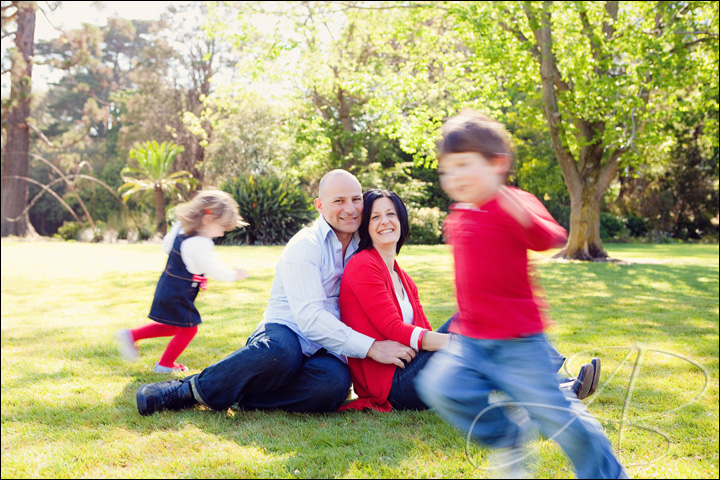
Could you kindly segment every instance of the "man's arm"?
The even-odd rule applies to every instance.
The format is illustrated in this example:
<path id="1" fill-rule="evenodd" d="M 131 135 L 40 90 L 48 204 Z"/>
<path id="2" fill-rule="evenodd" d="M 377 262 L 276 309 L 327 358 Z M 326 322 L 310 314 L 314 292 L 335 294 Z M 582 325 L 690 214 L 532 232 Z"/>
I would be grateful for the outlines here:
<path id="1" fill-rule="evenodd" d="M 332 302 L 327 297 L 322 286 L 319 268 L 303 263 L 288 262 L 281 260 L 278 265 L 278 273 L 282 278 L 289 304 L 299 328 L 308 339 L 318 343 L 328 350 L 339 354 L 357 358 L 369 357 L 381 363 L 394 365 L 404 368 L 403 360 L 410 362 L 415 356 L 414 349 L 392 340 L 379 341 L 353 330 L 325 309 L 326 302 Z"/>
<path id="2" fill-rule="evenodd" d="M 410 361 L 416 353 L 411 349 L 395 341 L 377 341 L 350 328 L 326 309 L 328 305 L 336 305 L 337 299 L 328 299 L 322 283 L 322 275 L 320 269 L 322 249 L 320 245 L 307 237 L 287 246 L 278 262 L 276 274 L 280 276 L 290 309 L 299 328 L 305 337 L 321 345 L 328 350 L 338 354 L 359 358 L 370 357 L 381 363 L 394 364 L 404 369 L 403 360 Z"/>

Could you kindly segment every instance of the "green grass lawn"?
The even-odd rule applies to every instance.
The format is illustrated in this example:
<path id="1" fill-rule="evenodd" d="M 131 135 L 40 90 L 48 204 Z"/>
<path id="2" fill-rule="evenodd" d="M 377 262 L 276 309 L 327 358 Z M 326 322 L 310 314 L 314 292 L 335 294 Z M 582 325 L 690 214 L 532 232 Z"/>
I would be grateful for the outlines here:
<path id="1" fill-rule="evenodd" d="M 279 412 L 214 412 L 200 408 L 141 417 L 135 407 L 135 392 L 140 385 L 169 378 L 151 370 L 167 344 L 167 338 L 141 342 L 142 359 L 129 365 L 116 354 L 113 332 L 145 324 L 156 283 L 167 258 L 157 245 L 121 245 L 1 241 L 2 376 L 2 478 L 242 477 L 355 478 L 411 478 L 416 477 L 489 478 L 487 450 L 471 447 L 466 456 L 465 437 L 430 412 L 349 412 L 330 414 L 291 414 Z M 608 252 L 625 263 L 587 263 L 549 261 L 549 252 L 532 257 L 555 323 L 547 332 L 557 348 L 568 357 L 567 368 L 573 373 L 593 355 L 603 358 L 602 389 L 587 402 L 634 478 L 718 478 L 718 245 L 612 245 Z M 281 247 L 218 247 L 219 256 L 230 263 L 250 270 L 252 278 L 231 284 L 210 280 L 208 289 L 196 301 L 204 322 L 195 339 L 179 359 L 195 373 L 243 345 L 263 314 Z M 405 246 L 398 260 L 418 284 L 421 299 L 433 327 L 439 327 L 454 311 L 451 258 L 445 246 Z M 538 452 L 537 474 L 541 479 L 574 476 L 569 462 L 554 442 L 540 439 L 531 445 Z"/>

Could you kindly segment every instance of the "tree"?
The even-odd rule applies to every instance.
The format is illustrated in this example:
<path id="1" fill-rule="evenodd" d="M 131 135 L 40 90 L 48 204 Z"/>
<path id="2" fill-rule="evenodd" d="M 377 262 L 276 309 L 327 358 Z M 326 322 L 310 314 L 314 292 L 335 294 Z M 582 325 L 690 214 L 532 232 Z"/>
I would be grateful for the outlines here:
<path id="1" fill-rule="evenodd" d="M 130 151 L 130 156 L 137 161 L 139 168 L 125 167 L 122 171 L 122 177 L 125 182 L 119 189 L 124 200 L 137 193 L 152 192 L 154 200 L 157 232 L 164 236 L 167 231 L 166 214 L 165 210 L 166 204 L 165 195 L 174 192 L 181 198 L 177 187 L 182 186 L 189 190 L 198 184 L 197 180 L 190 173 L 184 170 L 172 172 L 173 163 L 177 156 L 184 148 L 171 142 L 163 142 L 159 144 L 155 141 L 150 141 L 138 145 Z"/>
<path id="2" fill-rule="evenodd" d="M 1 235 L 33 236 L 37 234 L 29 221 L 27 213 L 21 214 L 28 203 L 28 185 L 26 179 L 28 177 L 30 128 L 27 120 L 30 114 L 35 21 L 37 6 L 35 2 L 12 1 L 2 3 L 2 31 L 5 38 L 7 25 L 14 20 L 17 27 L 14 33 L 15 50 L 11 54 L 11 90 L 7 105 L 3 102 L 2 124 L 7 133 L 5 148 L 3 152 L 1 222 Z M 11 13 L 11 7 L 16 11 Z"/>
<path id="3" fill-rule="evenodd" d="M 686 125 L 675 126 L 677 143 L 670 153 L 670 161 L 663 172 L 656 178 L 649 173 L 640 178 L 632 179 L 624 183 L 626 190 L 622 205 L 631 208 L 630 214 L 639 214 L 648 219 L 652 237 L 670 236 L 681 239 L 718 238 L 718 223 L 713 224 L 713 219 L 718 220 L 718 206 L 719 150 L 703 133 L 705 121 L 689 117 L 688 122 L 695 123 L 695 127 L 688 130 Z"/>
<path id="4" fill-rule="evenodd" d="M 652 190 L 656 190 L 658 198 L 670 200 L 670 204 L 662 211 L 663 215 L 658 221 L 665 231 L 671 231 L 676 238 L 686 239 L 691 238 L 696 239 L 705 236 L 717 239 L 717 227 L 712 224 L 712 218 L 718 217 L 718 147 L 710 149 L 701 142 L 702 125 L 698 125 L 691 133 L 682 135 L 675 149 L 671 152 L 673 160 L 666 173 Z"/>
<path id="5" fill-rule="evenodd" d="M 183 5 L 172 5 L 163 17 L 163 31 L 151 37 L 151 44 L 141 52 L 136 67 L 130 75 L 135 87 L 115 97 L 123 111 L 120 139 L 122 145 L 129 145 L 152 138 L 158 141 L 171 141 L 184 147 L 184 152 L 177 157 L 177 168 L 190 171 L 195 178 L 203 181 L 206 170 L 208 137 L 212 136 L 213 123 L 207 118 L 213 116 L 212 107 L 208 99 L 214 92 L 213 77 L 219 73 L 228 73 L 225 67 L 235 55 L 231 44 L 224 44 L 221 38 L 210 34 L 203 29 L 203 21 L 208 11 L 204 2 L 194 2 Z"/>
<path id="6" fill-rule="evenodd" d="M 272 165 L 281 169 L 283 175 L 299 177 L 313 188 L 323 173 L 332 168 L 344 168 L 353 172 L 366 185 L 400 188 L 410 192 L 424 182 L 412 181 L 407 162 L 412 160 L 411 155 L 400 148 L 401 139 L 389 121 L 394 117 L 382 108 L 385 95 L 392 93 L 387 83 L 394 83 L 398 72 L 407 62 L 407 50 L 394 48 L 393 29 L 405 24 L 407 17 L 400 9 L 375 10 L 368 2 L 236 2 L 229 6 L 239 12 L 235 17 L 223 9 L 210 15 L 213 32 L 225 32 L 244 53 L 244 63 L 236 69 L 245 75 L 236 81 L 236 90 L 242 90 L 244 82 L 263 83 L 262 94 L 268 97 L 277 92 L 285 93 L 285 99 L 269 98 L 269 105 L 284 105 L 286 137 L 292 147 L 285 156 L 273 158 Z M 417 89 L 415 101 L 422 102 L 433 96 Z M 436 40 L 444 32 L 439 24 Z M 439 45 L 435 40 L 429 50 Z M 389 21 L 389 17 L 402 19 Z"/>
<path id="7" fill-rule="evenodd" d="M 386 16 L 402 23 L 393 24 L 394 33 L 385 44 L 407 63 L 374 93 L 386 115 L 392 118 L 403 148 L 419 161 L 432 166 L 442 120 L 468 105 L 484 111 L 509 126 L 515 137 L 523 128 L 518 126 L 517 115 L 533 122 L 541 114 L 571 203 L 570 236 L 561 256 L 586 260 L 606 258 L 599 227 L 601 200 L 623 165 L 629 166 L 645 162 L 659 146 L 675 142 L 662 127 L 687 108 L 717 109 L 718 18 L 715 3 L 708 2 L 431 2 L 395 6 L 409 13 L 405 16 Z M 698 86 L 705 101 L 687 105 L 683 97 L 689 86 Z M 392 2 L 375 2 L 369 6 L 350 1 L 342 4 L 384 11 L 394 7 Z M 706 127 L 717 135 L 717 121 L 713 120 Z"/>
<path id="8" fill-rule="evenodd" d="M 299 156 L 308 163 L 317 163 L 317 170 L 340 168 L 351 169 L 367 163 L 367 149 L 363 148 L 370 129 L 362 123 L 368 98 L 367 91 L 372 87 L 361 80 L 376 62 L 375 46 L 366 33 L 368 24 L 349 17 L 347 9 L 339 13 L 332 2 L 245 2 L 231 7 L 239 10 L 237 27 L 228 30 L 234 43 L 245 50 L 248 59 L 243 66 L 253 80 L 267 81 L 275 72 L 267 68 L 268 64 L 283 65 L 284 74 L 294 70 L 297 81 L 286 87 L 295 98 L 287 97 L 293 104 L 295 137 L 302 152 Z M 272 33 L 261 31 L 248 20 L 259 16 L 271 18 L 276 22 Z M 252 63 L 258 57 L 264 62 Z M 217 18 L 214 22 L 227 21 Z"/>
<path id="9" fill-rule="evenodd" d="M 222 87 L 212 95 L 205 98 L 200 118 L 190 112 L 185 112 L 186 127 L 200 139 L 204 146 L 203 181 L 210 184 L 220 184 L 230 178 L 246 175 L 264 175 L 268 173 L 282 173 L 282 167 L 291 151 L 291 138 L 285 127 L 285 110 L 271 104 L 261 93 L 247 90 L 237 85 Z"/>
<path id="10" fill-rule="evenodd" d="M 623 163 L 643 162 L 643 151 L 668 140 L 657 126 L 668 122 L 683 106 L 676 93 L 693 84 L 703 85 L 717 92 L 718 18 L 716 4 L 709 2 L 545 2 L 449 3 L 448 10 L 469 32 L 466 40 L 478 58 L 495 69 L 504 71 L 512 81 L 530 93 L 539 84 L 543 112 L 549 135 L 569 193 L 571 206 L 569 240 L 559 255 L 569 258 L 587 260 L 607 258 L 599 232 L 600 201 Z"/>
<path id="11" fill-rule="evenodd" d="M 113 197 L 121 183 L 120 170 L 126 165 L 127 149 L 123 153 L 118 141 L 118 134 L 121 124 L 118 106 L 113 96 L 131 86 L 130 73 L 134 71 L 142 51 L 148 48 L 148 35 L 154 28 L 154 22 L 109 18 L 106 27 L 84 24 L 80 28 L 61 32 L 56 39 L 38 42 L 35 51 L 35 63 L 50 66 L 61 79 L 48 85 L 48 91 L 35 106 L 33 118 L 34 129 L 43 142 L 34 142 L 33 150 L 52 164 L 54 172 L 67 172 L 67 182 L 54 185 L 54 189 L 74 207 L 78 204 L 93 229 L 93 217 L 105 222 L 115 217 L 119 210 L 117 200 Z M 48 197 L 46 202 L 40 201 L 30 213 L 30 218 L 45 228 L 44 234 L 52 235 L 68 216 L 67 212 L 59 209 L 59 204 Z M 41 183 L 47 182 L 47 166 L 32 162 L 30 176 Z M 88 179 L 82 172 L 95 177 L 112 189 L 98 188 L 99 183 Z M 31 193 L 38 188 L 32 184 Z"/>

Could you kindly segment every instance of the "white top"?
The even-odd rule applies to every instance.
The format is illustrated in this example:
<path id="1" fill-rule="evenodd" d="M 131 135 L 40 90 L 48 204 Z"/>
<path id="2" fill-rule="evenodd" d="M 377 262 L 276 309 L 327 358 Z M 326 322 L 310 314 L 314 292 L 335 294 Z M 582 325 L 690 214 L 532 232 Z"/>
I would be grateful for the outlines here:
<path id="1" fill-rule="evenodd" d="M 403 298 L 400 297 L 395 290 L 395 294 L 400 306 L 404 323 L 413 324 L 414 320 L 414 313 L 407 292 L 401 283 L 401 287 L 403 291 Z M 410 344 L 411 348 L 419 351 L 422 346 L 418 344 L 419 336 L 423 329 L 420 327 L 416 327 L 411 335 Z"/>
<path id="2" fill-rule="evenodd" d="M 183 241 L 180 245 L 180 251 L 182 259 L 188 271 L 193 274 L 198 275 L 204 274 L 204 275 L 217 280 L 230 282 L 235 280 L 236 274 L 233 268 L 219 260 L 214 251 L 214 242 L 209 238 L 198 235 L 196 235 Z M 178 234 L 185 234 L 181 226 L 181 222 L 176 222 L 162 240 L 162 249 L 166 254 L 170 254 L 176 238 Z"/>
<path id="3" fill-rule="evenodd" d="M 271 289 L 269 303 L 264 313 L 263 322 L 285 325 L 297 334 L 304 354 L 310 356 L 323 347 L 343 360 L 345 356 L 364 358 L 375 340 L 350 328 L 340 320 L 339 301 L 340 282 L 345 265 L 357 250 L 359 238 L 356 232 L 342 257 L 342 246 L 335 233 L 325 219 L 321 216 L 310 227 L 306 227 L 292 237 L 284 249 L 276 265 L 276 272 Z"/>
<path id="4" fill-rule="evenodd" d="M 395 290 L 396 297 L 400 305 L 404 323 L 412 324 L 414 320 L 414 313 L 411 304 L 404 286 L 401 286 L 403 293 L 403 297 L 402 299 Z"/>

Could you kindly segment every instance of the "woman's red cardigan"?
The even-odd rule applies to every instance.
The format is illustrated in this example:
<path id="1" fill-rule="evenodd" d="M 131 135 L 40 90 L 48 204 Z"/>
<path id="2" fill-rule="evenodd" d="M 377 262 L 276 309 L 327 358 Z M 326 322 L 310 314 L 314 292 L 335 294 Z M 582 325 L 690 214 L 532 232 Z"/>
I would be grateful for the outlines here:
<path id="1" fill-rule="evenodd" d="M 400 305 L 394 292 L 393 282 L 390 273 L 377 249 L 372 248 L 358 253 L 346 264 L 341 281 L 339 303 L 342 321 L 355 330 L 378 340 L 394 340 L 408 346 L 414 329 L 418 326 L 430 330 L 431 328 L 419 300 L 417 287 L 411 278 L 394 262 L 394 268 L 400 277 L 413 309 L 414 321 L 413 326 L 403 322 Z M 350 408 L 359 410 L 370 408 L 386 412 L 392 409 L 387 399 L 391 388 L 396 365 L 381 364 L 368 357 L 363 359 L 355 358 L 347 358 L 355 391 L 359 398 L 341 407 L 341 411 Z"/>

